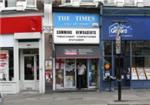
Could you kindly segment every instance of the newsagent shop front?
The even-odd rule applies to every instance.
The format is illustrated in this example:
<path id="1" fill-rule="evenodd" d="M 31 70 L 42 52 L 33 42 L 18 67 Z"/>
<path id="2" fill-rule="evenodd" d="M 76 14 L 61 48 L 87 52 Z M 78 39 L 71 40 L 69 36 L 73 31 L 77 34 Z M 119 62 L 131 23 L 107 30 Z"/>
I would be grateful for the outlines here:
<path id="1" fill-rule="evenodd" d="M 3 93 L 12 93 L 12 94 L 24 91 L 32 91 L 43 92 L 42 89 L 42 70 L 41 65 L 42 65 L 41 61 L 42 57 L 41 51 L 44 51 L 42 50 L 41 39 L 41 16 L 19 16 L 15 17 L 2 17 L 1 20 L 1 26 L 2 24 L 0 35 L 0 92 Z M 41 68 L 41 71 L 38 69 Z"/>
<path id="2" fill-rule="evenodd" d="M 122 83 L 123 89 L 124 87 L 133 88 L 150 88 L 150 32 L 149 27 L 150 29 L 150 23 L 149 16 L 104 16 L 103 19 L 103 33 L 101 37 L 102 40 L 104 45 L 104 56 L 103 63 L 107 62 L 111 65 L 110 74 L 115 77 L 117 76 L 117 72 L 120 66 L 121 71 Z M 116 34 L 118 27 L 121 29 L 121 55 L 116 54 L 116 46 L 115 42 Z M 112 21 L 115 20 L 122 20 L 127 22 L 125 23 L 121 23 L 120 25 L 117 23 L 113 23 Z M 102 84 L 103 82 L 103 88 L 106 88 L 106 84 L 103 78 Z M 104 79 L 104 72 L 102 73 Z M 113 85 L 116 86 L 116 84 Z"/>
<path id="3" fill-rule="evenodd" d="M 93 13 L 78 13 L 56 12 L 53 14 L 54 18 L 54 34 L 55 54 L 55 68 L 53 72 L 54 72 L 54 90 L 67 90 L 86 89 L 95 89 L 98 87 L 99 61 L 99 17 L 97 14 Z"/>

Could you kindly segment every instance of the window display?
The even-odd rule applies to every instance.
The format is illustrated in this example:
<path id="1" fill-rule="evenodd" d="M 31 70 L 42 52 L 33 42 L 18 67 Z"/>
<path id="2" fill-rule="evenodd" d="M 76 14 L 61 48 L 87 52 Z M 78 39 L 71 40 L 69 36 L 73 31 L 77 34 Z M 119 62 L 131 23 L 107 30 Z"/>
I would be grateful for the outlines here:
<path id="1" fill-rule="evenodd" d="M 98 68 L 98 59 L 88 59 L 90 60 L 84 59 L 56 59 L 55 65 L 56 83 L 56 89 L 69 89 L 86 88 L 94 88 L 92 89 L 96 88 L 97 84 Z M 79 77 L 81 77 L 81 73 L 83 73 L 82 76 L 82 78 Z M 81 70 L 84 68 L 86 70 Z M 80 67 L 80 71 L 79 69 Z"/>
<path id="2" fill-rule="evenodd" d="M 134 67 L 131 69 L 132 73 L 132 78 L 131 76 L 132 80 L 138 80 L 139 78 L 137 71 L 138 70 Z"/>
<path id="3" fill-rule="evenodd" d="M 150 67 L 142 67 L 144 68 L 138 67 L 133 67 L 131 68 L 132 72 L 132 80 L 150 80 Z"/>
<path id="4" fill-rule="evenodd" d="M 12 81 L 14 78 L 14 71 L 13 66 L 14 68 L 13 63 L 13 48 L 1 48 L 0 51 L 0 80 L 3 81 Z"/>
<path id="5" fill-rule="evenodd" d="M 58 59 L 56 61 L 56 89 L 62 89 L 64 86 L 64 60 Z"/>
<path id="6" fill-rule="evenodd" d="M 96 87 L 97 81 L 97 73 L 98 69 L 97 64 L 98 61 L 96 59 L 92 59 L 94 60 L 91 60 L 91 67 L 88 74 L 89 82 L 89 86 L 93 86 Z"/>
<path id="7" fill-rule="evenodd" d="M 9 60 L 8 56 L 9 58 L 8 54 L 8 50 L 1 50 L 0 53 L 0 80 L 8 80 L 8 70 Z"/>
<path id="8" fill-rule="evenodd" d="M 74 88 L 75 86 L 75 60 L 66 60 L 65 67 L 65 87 L 68 88 Z"/>

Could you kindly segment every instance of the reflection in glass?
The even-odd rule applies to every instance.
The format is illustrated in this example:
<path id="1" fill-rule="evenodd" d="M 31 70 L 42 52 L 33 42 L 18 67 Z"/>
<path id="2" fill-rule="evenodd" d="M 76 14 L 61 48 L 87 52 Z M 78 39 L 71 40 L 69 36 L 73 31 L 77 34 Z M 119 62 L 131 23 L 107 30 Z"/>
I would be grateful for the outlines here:
<path id="1" fill-rule="evenodd" d="M 75 87 L 75 60 L 66 60 L 65 67 L 65 87 L 67 88 L 71 88 Z"/>
<path id="2" fill-rule="evenodd" d="M 91 62 L 91 64 L 88 75 L 89 81 L 89 86 L 93 86 L 96 87 L 97 82 L 97 78 L 98 64 L 98 60 L 94 59 L 92 59 Z"/>
<path id="3" fill-rule="evenodd" d="M 25 64 L 25 67 L 24 70 L 25 68 L 25 72 L 24 77 L 25 75 L 25 80 L 34 80 L 34 56 L 25 56 L 24 60 Z"/>

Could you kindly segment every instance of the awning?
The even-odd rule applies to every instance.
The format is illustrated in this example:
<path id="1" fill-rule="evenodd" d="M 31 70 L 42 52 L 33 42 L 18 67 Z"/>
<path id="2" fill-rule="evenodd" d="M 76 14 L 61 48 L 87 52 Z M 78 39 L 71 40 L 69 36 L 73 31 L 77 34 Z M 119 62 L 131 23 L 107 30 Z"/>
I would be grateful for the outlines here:
<path id="1" fill-rule="evenodd" d="M 55 48 L 55 53 L 56 51 L 55 55 L 56 53 L 56 58 L 67 59 L 73 59 L 77 58 L 80 59 L 87 58 L 85 59 L 90 58 L 88 59 L 93 58 L 97 58 L 98 60 L 99 56 L 99 46 L 95 46 L 81 45 L 82 46 L 76 45 L 78 46 L 72 45 L 57 45 Z"/>

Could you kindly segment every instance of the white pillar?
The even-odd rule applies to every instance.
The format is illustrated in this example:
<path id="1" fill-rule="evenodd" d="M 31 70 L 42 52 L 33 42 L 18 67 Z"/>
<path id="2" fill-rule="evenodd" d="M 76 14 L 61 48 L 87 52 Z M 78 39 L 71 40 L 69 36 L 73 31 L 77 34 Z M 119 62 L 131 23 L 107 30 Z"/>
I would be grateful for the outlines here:
<path id="1" fill-rule="evenodd" d="M 39 91 L 40 93 L 44 93 L 45 91 L 45 73 L 44 64 L 45 66 L 44 61 L 44 50 L 45 52 L 44 47 L 43 43 L 44 43 L 43 39 L 43 35 L 42 35 L 40 40 L 39 41 L 39 78 L 40 76 L 39 81 Z"/>
<path id="2" fill-rule="evenodd" d="M 19 93 L 20 89 L 19 86 L 20 88 L 19 81 L 19 51 L 18 44 L 18 40 L 14 39 L 14 55 L 13 53 L 14 59 L 14 79 L 16 82 L 16 93 Z"/>

